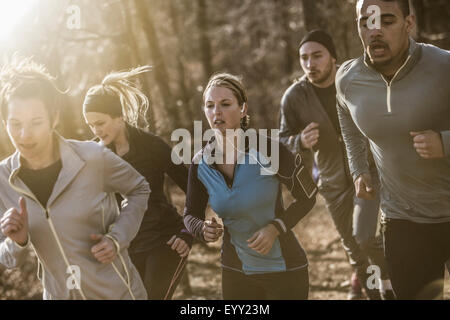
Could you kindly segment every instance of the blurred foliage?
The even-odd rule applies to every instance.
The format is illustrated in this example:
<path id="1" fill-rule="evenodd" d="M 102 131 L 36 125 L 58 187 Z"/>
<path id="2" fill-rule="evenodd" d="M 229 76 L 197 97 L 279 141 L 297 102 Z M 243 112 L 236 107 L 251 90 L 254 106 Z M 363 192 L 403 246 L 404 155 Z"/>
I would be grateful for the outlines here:
<path id="1" fill-rule="evenodd" d="M 148 116 L 152 131 L 168 140 L 173 129 L 183 127 L 192 130 L 193 120 L 204 120 L 201 109 L 203 88 L 212 72 L 225 71 L 242 75 L 249 92 L 249 110 L 254 128 L 275 128 L 278 124 L 279 102 L 284 91 L 294 79 L 302 74 L 298 61 L 298 44 L 307 30 L 319 27 L 328 31 L 335 39 L 339 62 L 360 55 L 362 51 L 356 28 L 355 17 L 355 0 L 107 0 L 37 0 L 35 6 L 14 31 L 14 37 L 7 43 L 0 43 L 0 54 L 9 54 L 17 51 L 23 55 L 33 55 L 36 60 L 47 65 L 50 72 L 58 77 L 59 85 L 70 90 L 64 102 L 60 132 L 68 138 L 87 139 L 92 137 L 82 118 L 81 108 L 84 95 L 89 87 L 100 82 L 106 73 L 145 64 L 153 65 L 153 71 L 139 79 L 143 89 L 153 101 Z M 422 41 L 435 41 L 441 46 L 449 48 L 450 1 L 445 0 L 411 0 L 420 15 L 417 36 Z M 71 13 L 67 11 L 72 5 L 80 8 L 80 29 L 67 28 Z M 5 156 L 12 151 L 3 127 L 0 131 L 0 158 Z"/>

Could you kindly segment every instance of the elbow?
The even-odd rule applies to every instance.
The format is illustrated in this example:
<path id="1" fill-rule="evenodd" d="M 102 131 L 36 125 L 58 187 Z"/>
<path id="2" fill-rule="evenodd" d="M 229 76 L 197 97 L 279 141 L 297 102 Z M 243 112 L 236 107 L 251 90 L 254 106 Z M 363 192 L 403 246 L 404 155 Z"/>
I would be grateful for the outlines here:
<path id="1" fill-rule="evenodd" d="M 317 199 L 317 192 L 310 200 L 308 204 L 308 212 L 312 210 L 316 203 Z"/>
<path id="2" fill-rule="evenodd" d="M 142 185 L 142 189 L 144 194 L 145 193 L 148 198 L 151 192 L 150 186 L 148 182 L 144 179 Z"/>
<path id="3" fill-rule="evenodd" d="M 305 202 L 304 207 L 303 205 L 304 211 L 304 215 L 307 215 L 314 207 L 316 203 L 317 198 L 317 194 L 316 192 L 313 196 L 306 201 Z"/>

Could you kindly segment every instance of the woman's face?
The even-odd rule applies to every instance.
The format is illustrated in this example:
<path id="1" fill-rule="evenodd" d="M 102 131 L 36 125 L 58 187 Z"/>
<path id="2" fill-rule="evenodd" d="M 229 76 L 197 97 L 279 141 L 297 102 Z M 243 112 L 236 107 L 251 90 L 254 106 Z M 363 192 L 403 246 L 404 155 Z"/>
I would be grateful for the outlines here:
<path id="1" fill-rule="evenodd" d="M 8 103 L 7 110 L 6 128 L 11 141 L 14 146 L 25 160 L 35 159 L 39 157 L 45 157 L 53 153 L 53 129 L 56 125 L 57 117 L 55 114 L 55 120 L 51 121 L 47 110 L 44 104 L 40 99 L 32 98 L 15 98 Z"/>
<path id="2" fill-rule="evenodd" d="M 106 146 L 114 142 L 119 135 L 123 127 L 123 120 L 121 117 L 113 118 L 109 115 L 104 113 L 94 112 L 88 112 L 84 114 L 85 120 L 87 124 L 90 128 L 94 135 L 95 135 L 100 139 L 102 144 Z"/>
<path id="3" fill-rule="evenodd" d="M 209 88 L 205 94 L 205 102 L 204 109 L 205 115 L 208 120 L 209 124 L 212 129 L 219 129 L 223 135 L 226 133 L 226 129 L 239 129 L 241 120 L 247 113 L 247 105 L 239 106 L 237 99 L 233 92 L 230 89 L 222 87 L 214 87 Z"/>

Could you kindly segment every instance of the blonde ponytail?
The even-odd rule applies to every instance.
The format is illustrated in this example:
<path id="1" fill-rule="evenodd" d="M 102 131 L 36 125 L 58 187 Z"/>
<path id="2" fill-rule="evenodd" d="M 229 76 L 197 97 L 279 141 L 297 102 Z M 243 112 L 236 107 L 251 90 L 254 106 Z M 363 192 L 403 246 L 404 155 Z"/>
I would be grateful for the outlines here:
<path id="1" fill-rule="evenodd" d="M 146 65 L 135 68 L 128 71 L 113 72 L 109 74 L 102 80 L 101 85 L 94 86 L 88 90 L 86 97 L 93 95 L 106 95 L 119 97 L 122 109 L 122 115 L 125 121 L 131 125 L 137 127 L 147 127 L 148 123 L 146 119 L 146 114 L 149 107 L 149 100 L 145 94 L 141 91 L 131 79 L 143 73 L 148 72 L 152 69 L 151 66 Z"/>

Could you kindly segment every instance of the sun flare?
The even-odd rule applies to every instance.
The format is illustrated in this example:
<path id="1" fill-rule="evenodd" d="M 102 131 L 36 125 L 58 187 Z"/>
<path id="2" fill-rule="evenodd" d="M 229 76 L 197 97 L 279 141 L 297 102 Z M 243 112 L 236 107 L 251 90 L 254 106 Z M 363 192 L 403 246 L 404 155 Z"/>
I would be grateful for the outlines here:
<path id="1" fill-rule="evenodd" d="M 12 35 L 12 32 L 16 26 L 23 18 L 29 11 L 33 6 L 36 0 L 0 0 L 0 41 L 4 41 Z"/>

